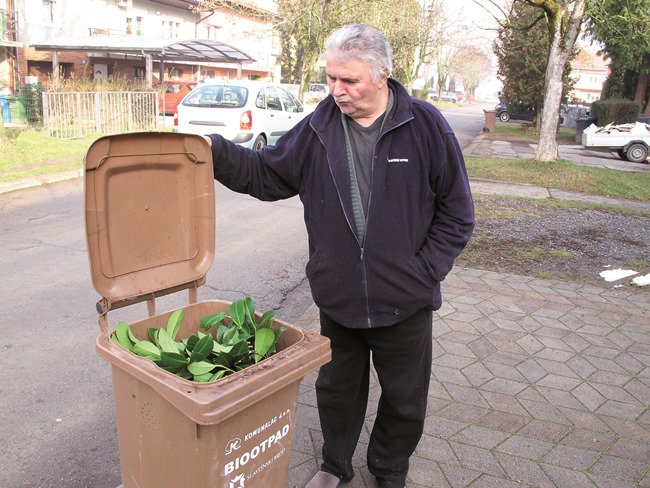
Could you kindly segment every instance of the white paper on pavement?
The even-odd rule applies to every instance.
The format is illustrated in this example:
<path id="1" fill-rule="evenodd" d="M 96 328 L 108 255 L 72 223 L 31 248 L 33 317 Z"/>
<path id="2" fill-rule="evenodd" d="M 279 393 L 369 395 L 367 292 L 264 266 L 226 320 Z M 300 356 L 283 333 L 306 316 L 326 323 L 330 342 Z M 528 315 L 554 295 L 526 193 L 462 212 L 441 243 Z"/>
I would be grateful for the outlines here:
<path id="1" fill-rule="evenodd" d="M 602 271 L 600 274 L 600 276 L 609 282 L 613 281 L 617 281 L 624 278 L 638 274 L 638 272 L 633 270 L 624 270 L 619 268 L 617 269 Z"/>

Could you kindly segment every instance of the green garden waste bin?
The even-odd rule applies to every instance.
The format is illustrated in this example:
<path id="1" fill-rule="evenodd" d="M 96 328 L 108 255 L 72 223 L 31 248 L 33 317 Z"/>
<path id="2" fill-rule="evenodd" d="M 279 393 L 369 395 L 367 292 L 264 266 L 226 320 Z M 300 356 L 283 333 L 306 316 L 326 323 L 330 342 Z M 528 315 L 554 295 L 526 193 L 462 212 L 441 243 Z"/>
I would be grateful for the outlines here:
<path id="1" fill-rule="evenodd" d="M 7 98 L 9 103 L 11 115 L 11 122 L 14 124 L 26 124 L 26 119 L 25 100 L 23 96 L 9 95 Z"/>
<path id="2" fill-rule="evenodd" d="M 211 150 L 201 135 L 143 132 L 102 137 L 93 143 L 85 156 L 85 216 L 87 244 L 93 285 L 102 298 L 96 305 L 101 332 L 96 341 L 96 352 L 111 364 L 120 463 L 124 488 L 285 488 L 287 480 L 296 418 L 299 385 L 304 376 L 331 360 L 330 339 L 277 320 L 272 325 L 286 329 L 277 342 L 277 353 L 221 380 L 204 383 L 192 382 L 168 372 L 146 358 L 137 356 L 111 339 L 107 316 L 111 310 L 147 301 L 149 317 L 129 324 L 137 339 L 146 339 L 150 329 L 163 329 L 173 311 L 156 313 L 156 297 L 187 290 L 190 304 L 184 307 L 184 318 L 177 337 L 182 340 L 197 332 L 202 317 L 229 310 L 229 301 L 197 301 L 197 288 L 202 284 L 215 256 L 216 214 Z"/>

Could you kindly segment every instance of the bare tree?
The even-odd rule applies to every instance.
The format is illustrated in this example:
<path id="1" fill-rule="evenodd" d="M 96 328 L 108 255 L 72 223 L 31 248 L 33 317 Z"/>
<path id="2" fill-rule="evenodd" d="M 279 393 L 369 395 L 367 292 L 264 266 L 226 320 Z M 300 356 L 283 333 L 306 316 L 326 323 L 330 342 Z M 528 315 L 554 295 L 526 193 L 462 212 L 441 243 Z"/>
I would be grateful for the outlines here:
<path id="1" fill-rule="evenodd" d="M 314 68 L 321 56 L 325 39 L 335 28 L 341 26 L 349 12 L 355 5 L 349 0 L 277 0 L 278 10 L 277 14 L 258 9 L 248 4 L 234 2 L 230 0 L 202 0 L 195 10 L 201 12 L 210 11 L 216 9 L 223 9 L 234 12 L 242 17 L 254 18 L 267 22 L 272 22 L 272 27 L 280 33 L 282 48 L 280 59 L 282 65 L 283 77 L 298 83 L 300 95 L 313 76 Z"/>
<path id="2" fill-rule="evenodd" d="M 283 19 L 277 26 L 283 38 L 284 44 L 282 55 L 283 62 L 293 58 L 289 64 L 295 65 L 301 94 L 305 85 L 314 75 L 314 69 L 322 55 L 325 41 L 332 31 L 348 22 L 355 17 L 355 11 L 360 7 L 350 0 L 278 0 L 278 12 Z"/>
<path id="3" fill-rule="evenodd" d="M 420 17 L 420 21 L 418 27 L 418 44 L 415 51 L 415 62 L 413 68 L 413 80 L 418 77 L 423 67 L 432 63 L 438 50 L 439 46 L 445 42 L 445 35 L 446 15 L 444 11 L 442 0 L 429 0 L 422 3 Z"/>
<path id="4" fill-rule="evenodd" d="M 437 75 L 438 101 L 442 100 L 442 93 L 455 73 L 461 59 L 461 54 L 470 40 L 471 32 L 468 26 L 461 22 L 460 18 L 450 18 L 445 11 L 441 9 L 437 16 L 436 22 L 431 27 L 432 36 L 431 49 L 432 54 L 431 58 L 431 62 L 435 64 Z"/>
<path id="5" fill-rule="evenodd" d="M 451 77 L 459 51 L 457 47 L 449 45 L 442 45 L 437 48 L 436 62 L 438 78 L 437 82 L 438 94 L 438 100 L 442 100 L 442 93 Z"/>
<path id="6" fill-rule="evenodd" d="M 378 0 L 371 3 L 364 4 L 363 8 L 356 11 L 354 21 L 372 25 L 381 31 L 386 37 L 392 47 L 393 69 L 392 76 L 410 89 L 414 78 L 414 67 L 415 59 L 414 54 L 420 42 L 419 33 L 417 27 L 421 21 L 421 9 L 417 0 Z"/>
<path id="7" fill-rule="evenodd" d="M 283 70 L 283 77 L 299 83 L 301 92 L 314 75 L 314 71 L 322 55 L 325 40 L 333 30 L 347 23 L 364 23 L 375 26 L 385 34 L 392 47 L 393 55 L 393 76 L 410 89 L 414 80 L 418 77 L 421 66 L 430 63 L 447 33 L 448 23 L 442 9 L 443 0 L 424 0 L 423 4 L 416 0 L 369 0 L 365 2 L 356 2 L 349 0 L 277 0 L 278 11 L 276 15 L 263 12 L 254 12 L 248 4 L 236 4 L 230 0 L 202 0 L 195 11 L 209 11 L 216 8 L 228 9 L 250 17 L 252 15 L 265 20 L 272 19 L 274 28 L 280 32 L 282 45 L 281 61 Z"/>
<path id="8" fill-rule="evenodd" d="M 475 96 L 475 91 L 479 84 L 490 75 L 493 67 L 490 57 L 482 48 L 475 46 L 464 46 L 458 50 L 457 61 L 453 69 L 454 74 L 462 81 L 466 95 L 470 95 Z"/>

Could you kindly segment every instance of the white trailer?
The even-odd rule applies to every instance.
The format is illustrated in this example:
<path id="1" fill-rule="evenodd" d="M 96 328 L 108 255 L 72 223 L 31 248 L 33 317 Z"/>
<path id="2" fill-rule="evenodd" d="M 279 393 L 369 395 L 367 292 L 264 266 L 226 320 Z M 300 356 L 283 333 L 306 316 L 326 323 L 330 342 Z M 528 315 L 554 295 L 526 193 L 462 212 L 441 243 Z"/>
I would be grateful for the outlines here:
<path id="1" fill-rule="evenodd" d="M 650 146 L 650 124 L 638 122 L 631 124 L 616 125 L 610 124 L 603 127 L 598 127 L 593 124 L 584 130 L 582 136 L 582 145 L 586 147 L 604 148 L 616 151 L 621 159 L 633 162 L 645 162 L 648 157 Z"/>

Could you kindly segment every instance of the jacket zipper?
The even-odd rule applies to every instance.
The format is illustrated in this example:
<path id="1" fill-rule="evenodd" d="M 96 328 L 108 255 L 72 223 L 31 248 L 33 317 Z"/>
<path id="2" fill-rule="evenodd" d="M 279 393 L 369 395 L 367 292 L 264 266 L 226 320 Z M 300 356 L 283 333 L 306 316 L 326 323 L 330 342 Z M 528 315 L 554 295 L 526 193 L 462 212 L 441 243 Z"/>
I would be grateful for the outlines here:
<path id="1" fill-rule="evenodd" d="M 366 215 L 366 220 L 365 224 L 366 228 L 366 232 L 364 232 L 364 242 L 359 243 L 360 247 L 360 258 L 364 284 L 364 291 L 366 306 L 367 327 L 372 329 L 372 323 L 370 305 L 368 283 L 366 263 L 364 258 L 365 254 L 365 237 L 367 232 L 369 216 L 370 215 Z M 374 161 L 376 148 L 382 138 L 387 133 L 401 126 L 414 119 L 414 117 L 411 117 L 392 127 L 384 131 L 379 137 L 375 145 L 375 150 L 373 150 L 373 163 Z M 372 187 L 368 199 L 368 214 L 369 214 L 372 200 Z M 374 169 L 374 162 L 373 164 L 373 171 Z M 350 225 L 349 220 L 348 223 Z"/>
<path id="2" fill-rule="evenodd" d="M 367 328 L 372 328 L 371 312 L 370 308 L 369 297 L 368 283 L 366 266 L 364 256 L 364 248 L 365 247 L 361 246 L 360 258 L 362 270 L 364 286 L 364 293 L 366 305 Z"/>
<path id="3" fill-rule="evenodd" d="M 367 328 L 372 328 L 371 312 L 370 307 L 367 273 L 365 261 L 365 250 L 364 248 L 365 236 L 364 232 L 364 242 L 360 242 L 356 239 L 360 249 L 360 260 L 362 268 L 362 273 L 364 285 L 364 290 L 366 310 Z M 336 188 L 339 201 L 341 208 L 345 208 L 341 197 L 341 193 L 337 183 L 336 179 L 332 173 L 332 167 L 329 159 L 329 155 L 327 155 L 328 165 L 332 179 Z M 384 135 L 389 132 L 409 122 L 415 118 L 411 117 L 406 119 L 394 126 L 385 130 L 379 137 L 375 146 L 375 148 Z M 356 236 L 356 233 L 353 226 L 345 212 L 343 212 L 350 231 Z M 323 147 L 327 147 L 323 141 L 319 132 L 312 127 Z M 370 201 L 372 197 L 372 190 L 370 191 L 368 207 L 370 210 Z M 368 219 L 367 215 L 365 224 L 367 230 Z M 373 152 L 373 161 L 374 159 L 374 150 Z"/>

